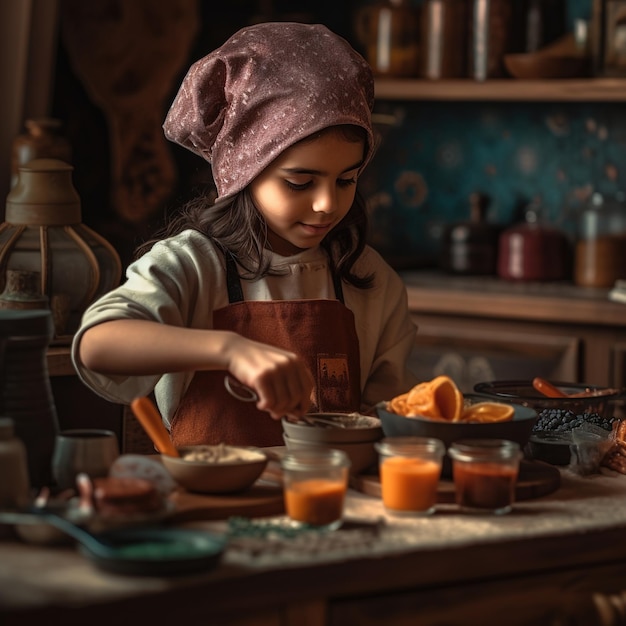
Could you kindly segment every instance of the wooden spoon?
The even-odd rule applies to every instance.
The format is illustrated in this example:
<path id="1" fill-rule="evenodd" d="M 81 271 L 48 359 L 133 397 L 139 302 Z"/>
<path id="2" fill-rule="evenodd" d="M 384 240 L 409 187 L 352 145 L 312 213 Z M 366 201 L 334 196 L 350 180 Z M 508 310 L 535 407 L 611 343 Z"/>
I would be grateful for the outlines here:
<path id="1" fill-rule="evenodd" d="M 547 397 L 554 398 L 566 398 L 569 396 L 563 392 L 546 380 L 539 377 L 535 377 L 532 382 L 533 388 Z"/>
<path id="2" fill-rule="evenodd" d="M 618 393 L 617 389 L 608 388 L 604 389 L 588 389 L 584 391 L 571 394 L 567 394 L 563 392 L 546 380 L 539 377 L 534 377 L 532 384 L 535 389 L 547 397 L 556 398 L 582 398 L 603 396 L 608 395 L 612 395 Z"/>
<path id="3" fill-rule="evenodd" d="M 131 402 L 131 409 L 154 444 L 158 451 L 169 456 L 176 457 L 181 456 L 171 440 L 168 432 L 163 424 L 161 416 L 153 402 L 147 397 L 138 397 Z"/>

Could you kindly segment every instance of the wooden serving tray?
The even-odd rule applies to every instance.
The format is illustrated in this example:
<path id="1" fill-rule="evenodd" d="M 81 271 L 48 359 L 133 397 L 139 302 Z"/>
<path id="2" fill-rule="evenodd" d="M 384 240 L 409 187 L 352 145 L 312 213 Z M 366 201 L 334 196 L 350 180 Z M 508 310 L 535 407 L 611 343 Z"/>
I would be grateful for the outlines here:
<path id="1" fill-rule="evenodd" d="M 173 513 L 166 520 L 173 523 L 190 521 L 226 519 L 231 516 L 258 517 L 284 514 L 284 502 L 282 486 L 269 485 L 256 483 L 251 488 L 243 492 L 234 494 L 218 494 L 214 495 L 195 493 L 184 490 L 177 490 L 169 497 L 175 506 Z"/>
<path id="2" fill-rule="evenodd" d="M 561 475 L 558 468 L 540 461 L 522 460 L 520 464 L 520 470 L 516 486 L 515 499 L 519 501 L 537 498 L 553 492 L 559 488 L 561 481 Z M 352 476 L 350 480 L 350 486 L 361 493 L 381 498 L 381 486 L 377 471 L 371 473 Z M 455 503 L 455 488 L 452 480 L 442 479 L 439 484 L 438 503 Z"/>

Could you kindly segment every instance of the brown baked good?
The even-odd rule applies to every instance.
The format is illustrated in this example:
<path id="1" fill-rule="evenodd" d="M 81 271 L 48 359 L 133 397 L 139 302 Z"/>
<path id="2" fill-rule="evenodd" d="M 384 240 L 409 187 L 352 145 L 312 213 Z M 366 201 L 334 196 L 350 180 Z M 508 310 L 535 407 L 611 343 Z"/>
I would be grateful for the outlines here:
<path id="1" fill-rule="evenodd" d="M 626 474 L 626 421 L 622 420 L 616 420 L 613 424 L 610 438 L 613 442 L 611 446 L 605 454 L 600 464 L 622 474 Z"/>
<path id="2" fill-rule="evenodd" d="M 93 479 L 93 501 L 97 513 L 104 516 L 111 516 L 141 514 L 146 514 L 158 511 L 163 507 L 163 498 L 153 483 L 145 479 L 130 477 L 110 477 L 97 478 Z"/>

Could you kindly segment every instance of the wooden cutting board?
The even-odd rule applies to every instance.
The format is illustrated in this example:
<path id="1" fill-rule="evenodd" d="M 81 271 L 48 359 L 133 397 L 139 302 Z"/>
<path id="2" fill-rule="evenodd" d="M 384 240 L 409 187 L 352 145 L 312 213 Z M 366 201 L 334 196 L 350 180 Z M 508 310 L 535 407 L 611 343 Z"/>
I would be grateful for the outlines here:
<path id="1" fill-rule="evenodd" d="M 262 475 L 252 487 L 242 492 L 230 494 L 205 494 L 189 492 L 181 488 L 176 490 L 169 498 L 174 505 L 174 511 L 167 518 L 171 523 L 190 521 L 227 519 L 232 516 L 253 517 L 280 515 L 285 512 L 281 473 L 280 468 L 276 460 L 271 458 Z"/>
<path id="2" fill-rule="evenodd" d="M 226 519 L 232 516 L 255 517 L 278 515 L 284 513 L 284 504 L 282 487 L 257 483 L 244 492 L 233 494 L 214 495 L 194 493 L 183 490 L 176 491 L 169 497 L 175 506 L 173 513 L 167 517 L 167 521 L 172 523 L 203 520 L 215 520 Z"/>
<path id="3" fill-rule="evenodd" d="M 540 461 L 522 460 L 520 464 L 520 470 L 516 488 L 515 497 L 518 501 L 536 498 L 552 493 L 560 487 L 561 477 L 558 468 Z M 371 473 L 351 477 L 351 487 L 367 495 L 381 497 L 381 488 L 378 473 Z M 455 503 L 455 490 L 453 480 L 441 480 L 439 484 L 438 503 Z"/>

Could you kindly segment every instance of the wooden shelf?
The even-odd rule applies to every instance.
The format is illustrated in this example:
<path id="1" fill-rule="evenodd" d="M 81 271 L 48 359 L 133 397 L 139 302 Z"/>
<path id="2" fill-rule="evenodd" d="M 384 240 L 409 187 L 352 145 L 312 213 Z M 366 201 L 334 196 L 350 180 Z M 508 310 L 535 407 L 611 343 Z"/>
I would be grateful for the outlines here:
<path id="1" fill-rule="evenodd" d="M 626 306 L 608 299 L 609 289 L 580 288 L 567 281 L 536 282 L 506 281 L 492 276 L 456 276 L 437 271 L 416 271 L 401 272 L 408 291 L 411 309 L 416 312 L 443 314 L 455 314 L 475 315 L 492 319 L 500 318 L 505 320 L 532 321 L 550 324 L 561 324 L 565 323 L 612 328 L 621 333 L 626 332 Z"/>
<path id="2" fill-rule="evenodd" d="M 432 81 L 416 79 L 378 79 L 374 88 L 377 100 L 402 100 L 425 101 L 429 100 L 450 101 L 520 101 L 599 102 L 626 102 L 626 79 L 618 78 L 595 78 L 588 79 L 517 80 L 513 79 L 490 80 L 482 82 L 466 79 Z"/>

